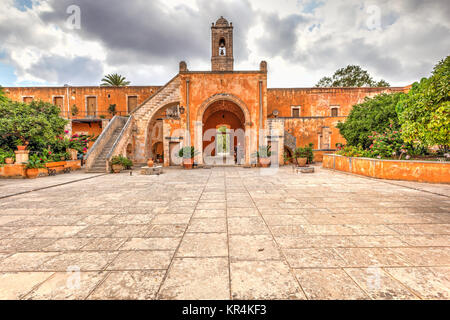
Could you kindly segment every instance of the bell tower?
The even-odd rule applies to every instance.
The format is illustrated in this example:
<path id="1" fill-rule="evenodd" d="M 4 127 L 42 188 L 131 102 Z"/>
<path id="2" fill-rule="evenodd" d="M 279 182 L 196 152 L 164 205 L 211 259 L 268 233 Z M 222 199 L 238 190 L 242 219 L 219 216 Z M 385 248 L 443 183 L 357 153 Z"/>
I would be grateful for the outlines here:
<path id="1" fill-rule="evenodd" d="M 217 22 L 212 24 L 211 31 L 212 50 L 211 65 L 212 71 L 233 71 L 234 64 L 233 51 L 233 28 L 232 23 L 229 23 L 225 18 L 221 17 L 216 21 Z"/>

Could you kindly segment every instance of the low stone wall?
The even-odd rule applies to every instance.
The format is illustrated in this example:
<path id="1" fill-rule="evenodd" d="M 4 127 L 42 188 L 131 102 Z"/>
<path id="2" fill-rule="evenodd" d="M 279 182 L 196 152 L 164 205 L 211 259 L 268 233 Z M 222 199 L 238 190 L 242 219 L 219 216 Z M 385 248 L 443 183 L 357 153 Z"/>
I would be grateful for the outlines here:
<path id="1" fill-rule="evenodd" d="M 26 178 L 26 164 L 5 164 L 0 166 L 0 178 Z M 71 161 L 66 161 L 64 167 L 54 168 L 58 173 L 62 171 L 66 168 L 71 168 L 72 171 L 76 170 L 81 169 L 81 160 L 69 160 Z M 40 168 L 39 171 L 39 176 L 48 176 L 48 168 Z"/>
<path id="2" fill-rule="evenodd" d="M 330 154 L 326 154 L 323 157 L 322 167 L 361 175 L 376 178 L 392 180 L 401 180 L 422 182 L 435 183 L 450 183 L 450 162 L 423 161 L 401 160 L 386 160 L 366 158 L 356 158 Z"/>

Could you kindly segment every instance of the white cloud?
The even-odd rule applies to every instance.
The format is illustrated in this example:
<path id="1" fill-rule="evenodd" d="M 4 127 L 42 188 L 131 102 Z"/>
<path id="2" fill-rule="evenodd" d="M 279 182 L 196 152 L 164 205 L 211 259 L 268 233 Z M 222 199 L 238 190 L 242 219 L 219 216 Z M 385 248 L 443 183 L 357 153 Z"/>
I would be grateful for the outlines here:
<path id="1" fill-rule="evenodd" d="M 210 24 L 222 14 L 232 22 L 235 28 L 235 65 L 237 69 L 258 69 L 261 59 L 269 63 L 269 85 L 275 87 L 295 86 L 300 87 L 312 86 L 321 78 L 348 64 L 358 64 L 369 71 L 376 80 L 382 78 L 394 85 L 405 85 L 428 75 L 435 63 L 449 54 L 450 4 L 445 0 L 428 1 L 410 0 L 397 1 L 335 0 L 283 0 L 276 2 L 265 0 L 194 0 L 186 1 L 176 0 L 164 1 L 49 0 L 33 1 L 33 9 L 18 10 L 14 0 L 3 0 L 0 20 L 0 61 L 14 67 L 18 84 L 27 81 L 61 85 L 65 82 L 90 85 L 99 83 L 99 72 L 120 72 L 135 84 L 162 84 L 176 74 L 179 60 L 187 60 L 190 70 L 208 70 L 210 66 Z M 66 9 L 69 4 L 79 4 L 82 10 L 82 30 L 70 30 L 65 27 Z M 380 29 L 369 31 L 368 22 L 373 21 L 373 11 L 367 11 L 370 6 L 380 9 Z M 71 78 L 67 70 L 78 70 Z"/>

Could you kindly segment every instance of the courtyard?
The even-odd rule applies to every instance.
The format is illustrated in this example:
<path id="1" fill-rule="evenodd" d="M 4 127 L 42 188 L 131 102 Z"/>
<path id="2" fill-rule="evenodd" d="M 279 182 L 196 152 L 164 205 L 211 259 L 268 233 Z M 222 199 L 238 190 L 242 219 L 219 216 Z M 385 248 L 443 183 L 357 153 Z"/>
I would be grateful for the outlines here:
<path id="1" fill-rule="evenodd" d="M 135 172 L 131 175 L 127 172 L 115 175 L 75 173 L 31 180 L 0 180 L 0 299 L 450 299 L 450 185 L 441 185 L 370 179 L 315 167 L 314 174 L 295 174 L 289 166 L 275 172 L 232 167 L 194 170 L 166 169 L 161 176 L 142 176 Z"/>

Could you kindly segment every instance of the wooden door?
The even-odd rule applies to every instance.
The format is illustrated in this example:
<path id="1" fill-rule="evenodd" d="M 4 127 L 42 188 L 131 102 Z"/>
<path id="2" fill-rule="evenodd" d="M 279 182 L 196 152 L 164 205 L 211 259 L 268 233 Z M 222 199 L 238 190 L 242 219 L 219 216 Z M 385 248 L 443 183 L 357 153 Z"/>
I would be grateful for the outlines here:
<path id="1" fill-rule="evenodd" d="M 87 100 L 87 116 L 95 116 L 96 110 L 96 97 L 88 97 Z"/>
<path id="2" fill-rule="evenodd" d="M 138 96 L 129 96 L 128 99 L 128 112 L 130 113 L 136 109 L 138 104 L 137 97 Z"/>
<path id="3" fill-rule="evenodd" d="M 53 102 L 54 105 L 58 107 L 62 112 L 63 110 L 63 97 L 54 97 Z"/>

